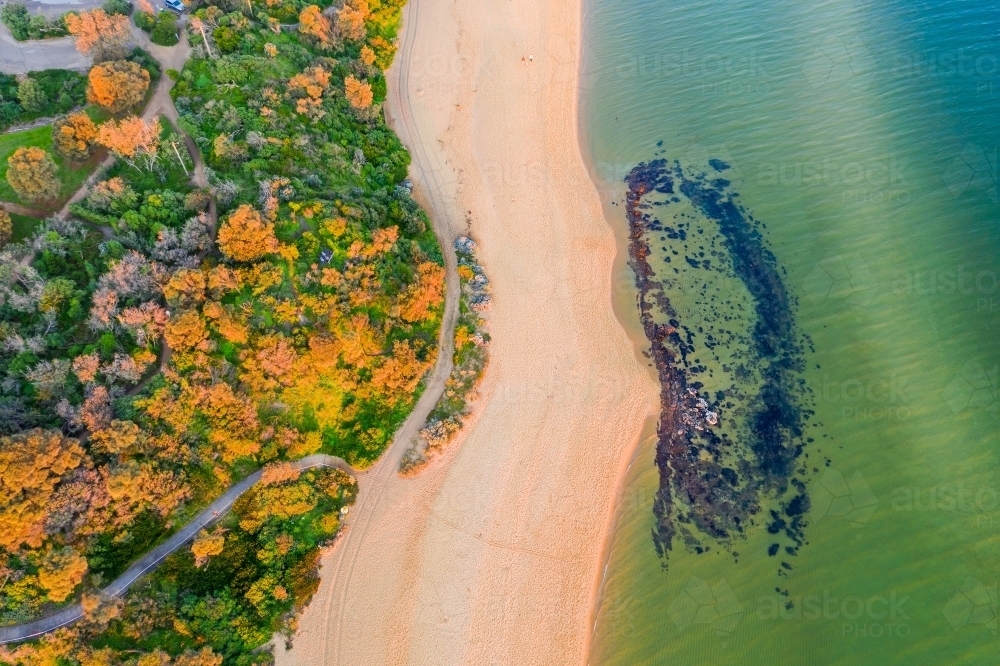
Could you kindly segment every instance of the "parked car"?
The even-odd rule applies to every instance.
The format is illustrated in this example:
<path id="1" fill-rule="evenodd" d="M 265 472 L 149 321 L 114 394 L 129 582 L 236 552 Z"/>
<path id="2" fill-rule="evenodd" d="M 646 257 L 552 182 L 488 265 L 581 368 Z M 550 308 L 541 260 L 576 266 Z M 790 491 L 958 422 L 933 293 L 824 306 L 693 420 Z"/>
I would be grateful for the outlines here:
<path id="1" fill-rule="evenodd" d="M 185 6 L 181 0 L 164 0 L 165 7 L 169 9 L 178 13 L 182 13 L 185 9 Z"/>

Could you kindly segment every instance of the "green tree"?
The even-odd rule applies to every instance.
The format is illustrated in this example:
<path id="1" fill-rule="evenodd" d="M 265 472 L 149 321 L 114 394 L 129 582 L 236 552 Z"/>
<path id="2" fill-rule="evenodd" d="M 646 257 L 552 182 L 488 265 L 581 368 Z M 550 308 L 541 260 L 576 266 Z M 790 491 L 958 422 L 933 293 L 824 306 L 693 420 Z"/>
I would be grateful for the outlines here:
<path id="1" fill-rule="evenodd" d="M 46 95 L 40 84 L 34 78 L 26 77 L 19 83 L 17 94 L 22 107 L 31 112 L 38 112 L 43 110 L 49 102 Z"/>

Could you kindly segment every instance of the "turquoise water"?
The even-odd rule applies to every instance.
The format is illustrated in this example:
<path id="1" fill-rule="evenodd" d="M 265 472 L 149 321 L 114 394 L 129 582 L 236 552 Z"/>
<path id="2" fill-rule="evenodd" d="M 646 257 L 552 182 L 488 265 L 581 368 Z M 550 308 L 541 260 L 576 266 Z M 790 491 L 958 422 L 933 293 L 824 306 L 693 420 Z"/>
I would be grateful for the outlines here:
<path id="1" fill-rule="evenodd" d="M 985 664 L 998 662 L 997 585 L 1000 574 L 1000 420 L 997 407 L 997 364 L 1000 360 L 1000 208 L 997 191 L 1000 132 L 1000 13 L 988 3 L 711 2 L 667 3 L 644 0 L 588 0 L 581 98 L 585 143 L 611 224 L 625 230 L 622 177 L 662 149 L 666 158 L 703 166 L 713 157 L 733 165 L 732 187 L 746 208 L 765 225 L 764 238 L 784 271 L 785 287 L 797 298 L 796 325 L 814 342 L 805 376 L 815 407 L 806 476 L 812 504 L 803 546 L 795 556 L 767 555 L 773 541 L 763 517 L 732 545 L 697 555 L 676 542 L 666 561 L 654 551 L 652 502 L 658 479 L 651 440 L 638 452 L 621 503 L 594 637 L 593 664 L 799 664 Z M 696 296 L 688 283 L 670 296 L 680 311 L 696 318 Z M 629 307 L 635 297 L 621 288 L 619 307 Z"/>

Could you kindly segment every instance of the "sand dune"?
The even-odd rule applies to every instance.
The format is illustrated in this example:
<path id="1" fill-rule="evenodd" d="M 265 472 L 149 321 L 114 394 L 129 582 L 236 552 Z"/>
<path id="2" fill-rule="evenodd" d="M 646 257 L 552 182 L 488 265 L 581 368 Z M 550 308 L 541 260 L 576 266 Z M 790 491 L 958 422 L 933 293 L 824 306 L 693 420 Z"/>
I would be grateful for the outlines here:
<path id="1" fill-rule="evenodd" d="M 276 650 L 280 666 L 407 664 L 575 664 L 584 661 L 593 596 L 617 483 L 646 418 L 655 413 L 657 388 L 611 310 L 611 276 L 616 247 L 579 152 L 576 108 L 580 7 L 574 2 L 412 0 L 406 10 L 400 52 L 391 73 L 387 114 L 413 155 L 416 191 L 445 237 L 472 231 L 493 286 L 491 359 L 476 421 L 465 437 L 420 475 L 405 480 L 394 473 L 405 442 L 397 442 L 378 465 L 361 477 L 361 497 L 349 517 L 347 531 L 323 559 L 323 585 L 303 617 L 293 651 Z"/>

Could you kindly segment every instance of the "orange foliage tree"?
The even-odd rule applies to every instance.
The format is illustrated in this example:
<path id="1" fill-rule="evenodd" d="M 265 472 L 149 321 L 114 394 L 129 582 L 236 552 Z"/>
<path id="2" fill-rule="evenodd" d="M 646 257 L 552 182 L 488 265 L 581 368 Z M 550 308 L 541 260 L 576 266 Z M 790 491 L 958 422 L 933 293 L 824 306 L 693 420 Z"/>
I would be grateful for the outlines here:
<path id="1" fill-rule="evenodd" d="M 402 299 L 400 310 L 400 315 L 406 322 L 415 322 L 425 320 L 432 314 L 432 310 L 442 302 L 444 290 L 444 269 L 433 262 L 423 262 L 418 267 L 418 280 L 408 288 Z"/>
<path id="2" fill-rule="evenodd" d="M 99 126 L 98 142 L 141 172 L 140 165 L 150 171 L 156 161 L 159 147 L 161 126 L 158 118 L 148 123 L 138 116 L 131 116 L 118 122 L 110 120 Z"/>
<path id="3" fill-rule="evenodd" d="M 64 17 L 68 32 L 76 38 L 76 48 L 83 54 L 92 56 L 96 62 L 126 57 L 131 37 L 130 23 L 128 17 L 116 14 L 109 15 L 102 9 L 78 13 L 69 13 Z"/>
<path id="4" fill-rule="evenodd" d="M 41 546 L 45 535 L 44 529 L 48 506 L 56 485 L 61 479 L 85 462 L 85 453 L 77 441 L 63 436 L 61 432 L 36 429 L 15 435 L 0 437 L 0 547 L 15 550 L 23 544 L 36 548 Z"/>
<path id="5" fill-rule="evenodd" d="M 329 87 L 330 79 L 330 73 L 320 66 L 309 68 L 291 78 L 288 85 L 289 89 L 293 96 L 297 97 L 296 112 L 306 115 L 315 120 L 320 118 L 326 113 L 321 109 L 323 95 Z"/>
<path id="6" fill-rule="evenodd" d="M 353 4 L 345 4 L 339 11 L 337 15 L 337 25 L 339 33 L 346 38 L 357 41 L 363 40 L 366 35 L 365 22 L 369 15 L 369 8 L 366 0 L 354 0 Z"/>
<path id="7" fill-rule="evenodd" d="M 59 194 L 61 184 L 57 174 L 57 167 L 46 151 L 37 147 L 19 147 L 8 159 L 8 170 L 6 176 L 9 184 L 21 198 L 32 201 L 42 199 L 53 198 Z"/>
<path id="8" fill-rule="evenodd" d="M 259 212 L 247 204 L 243 204 L 229 216 L 219 229 L 217 241 L 220 249 L 226 256 L 235 261 L 244 262 L 255 261 L 268 254 L 277 252 L 279 244 L 271 225 L 267 224 Z"/>
<path id="9" fill-rule="evenodd" d="M 203 347 L 208 337 L 208 331 L 200 314 L 194 310 L 188 310 L 172 318 L 166 327 L 165 336 L 166 341 L 170 348 L 176 351 L 187 351 Z"/>
<path id="10" fill-rule="evenodd" d="M 0 249 L 7 245 L 11 239 L 13 230 L 12 220 L 9 214 L 4 210 L 0 209 Z"/>
<path id="11" fill-rule="evenodd" d="M 349 74 L 345 79 L 345 95 L 348 101 L 353 108 L 361 110 L 370 107 L 373 101 L 373 92 L 371 86 L 367 81 L 360 80 Z"/>
<path id="12" fill-rule="evenodd" d="M 91 433 L 101 430 L 109 426 L 112 420 L 111 399 L 107 388 L 103 386 L 95 386 L 84 401 L 80 414 L 80 419 Z"/>
<path id="13" fill-rule="evenodd" d="M 55 149 L 61 154 L 75 160 L 83 160 L 89 156 L 97 138 L 97 127 L 85 112 L 76 112 L 56 122 L 53 127 L 53 141 Z"/>
<path id="14" fill-rule="evenodd" d="M 199 651 L 188 650 L 176 658 L 174 662 L 174 666 L 221 666 L 224 657 L 213 652 L 212 648 L 206 646 Z"/>
<path id="15" fill-rule="evenodd" d="M 223 552 L 225 540 L 223 532 L 217 529 L 212 534 L 203 528 L 196 536 L 192 544 L 191 550 L 195 558 L 195 566 L 200 568 L 213 556 Z"/>
<path id="16" fill-rule="evenodd" d="M 89 71 L 88 80 L 87 99 L 115 114 L 120 113 L 140 102 L 149 87 L 150 81 L 150 73 L 136 63 L 124 60 L 117 60 L 96 65 Z"/>
<path id="17" fill-rule="evenodd" d="M 88 569 L 88 564 L 85 558 L 69 547 L 57 550 L 50 550 L 43 559 L 38 573 L 39 583 L 47 592 L 49 598 L 53 601 L 58 603 L 66 599 L 81 582 Z"/>
<path id="18" fill-rule="evenodd" d="M 300 12 L 299 19 L 299 31 L 316 39 L 324 46 L 328 46 L 331 41 L 332 31 L 332 27 L 329 21 L 322 13 L 319 7 L 315 5 L 308 5 Z"/>
<path id="19" fill-rule="evenodd" d="M 197 269 L 179 268 L 171 277 L 163 289 L 164 296 L 170 306 L 191 307 L 200 303 L 205 300 L 206 279 L 205 273 Z"/>

